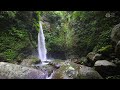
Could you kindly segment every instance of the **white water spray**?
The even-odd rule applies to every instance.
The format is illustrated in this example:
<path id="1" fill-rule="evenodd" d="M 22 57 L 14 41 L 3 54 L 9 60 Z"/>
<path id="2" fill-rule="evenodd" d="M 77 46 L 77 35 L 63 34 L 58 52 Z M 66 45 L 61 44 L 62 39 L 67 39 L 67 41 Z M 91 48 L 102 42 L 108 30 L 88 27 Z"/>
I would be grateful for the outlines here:
<path id="1" fill-rule="evenodd" d="M 39 22 L 40 26 L 40 29 L 38 35 L 38 58 L 42 61 L 46 61 L 47 59 L 46 55 L 47 53 L 47 52 L 45 44 L 45 39 L 42 26 L 41 22 Z"/>

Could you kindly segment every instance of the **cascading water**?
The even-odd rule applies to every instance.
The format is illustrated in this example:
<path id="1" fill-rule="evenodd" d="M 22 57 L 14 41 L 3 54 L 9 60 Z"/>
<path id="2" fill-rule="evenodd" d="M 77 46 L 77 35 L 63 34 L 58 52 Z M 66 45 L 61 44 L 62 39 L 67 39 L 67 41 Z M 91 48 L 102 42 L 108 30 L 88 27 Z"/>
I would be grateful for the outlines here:
<path id="1" fill-rule="evenodd" d="M 42 26 L 41 22 L 39 22 L 40 26 L 40 29 L 38 35 L 38 58 L 42 61 L 46 61 L 47 59 L 46 55 L 47 53 L 47 52 L 45 44 L 45 39 Z"/>
<path id="2" fill-rule="evenodd" d="M 43 31 L 42 24 L 43 23 L 39 22 L 40 26 L 40 29 L 38 35 L 38 57 L 41 61 L 42 63 L 35 65 L 41 67 L 44 65 L 48 64 L 50 62 L 48 61 L 52 61 L 47 59 L 47 55 L 45 54 L 47 54 L 47 50 L 45 44 L 45 39 Z M 53 72 L 48 78 L 48 72 L 47 74 L 46 71 L 42 70 L 46 73 L 47 77 L 46 75 L 46 79 L 51 79 L 53 74 Z M 46 61 L 47 61 L 47 62 L 46 63 Z"/>

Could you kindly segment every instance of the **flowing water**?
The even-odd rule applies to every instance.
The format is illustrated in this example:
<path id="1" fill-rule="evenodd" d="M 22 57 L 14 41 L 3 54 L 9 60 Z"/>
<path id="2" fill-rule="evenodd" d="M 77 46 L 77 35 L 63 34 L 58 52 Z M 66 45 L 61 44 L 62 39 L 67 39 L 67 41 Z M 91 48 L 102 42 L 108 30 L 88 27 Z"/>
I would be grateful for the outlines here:
<path id="1" fill-rule="evenodd" d="M 47 50 L 45 44 L 45 37 L 43 31 L 42 24 L 43 23 L 39 22 L 40 28 L 38 35 L 38 57 L 41 61 L 41 63 L 36 65 L 36 66 L 40 66 L 40 67 L 49 63 L 51 61 L 47 59 Z M 50 79 L 52 77 L 52 73 L 49 78 L 47 75 L 46 79 Z"/>
<path id="2" fill-rule="evenodd" d="M 46 61 L 47 60 L 46 53 L 47 55 L 47 50 L 45 44 L 45 39 L 42 26 L 41 22 L 39 22 L 40 25 L 40 29 L 38 35 L 38 58 L 42 61 Z"/>

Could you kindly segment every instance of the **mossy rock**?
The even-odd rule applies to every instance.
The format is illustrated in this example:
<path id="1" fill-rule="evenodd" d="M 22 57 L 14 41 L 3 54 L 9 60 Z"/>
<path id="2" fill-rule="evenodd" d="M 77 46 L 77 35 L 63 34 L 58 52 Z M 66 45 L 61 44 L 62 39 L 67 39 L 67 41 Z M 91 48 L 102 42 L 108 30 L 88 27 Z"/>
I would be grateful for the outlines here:
<path id="1" fill-rule="evenodd" d="M 37 64 L 41 62 L 41 60 L 40 59 L 36 57 L 32 57 L 31 60 L 32 58 L 32 63 L 35 64 Z"/>
<path id="2" fill-rule="evenodd" d="M 40 60 L 36 57 L 30 57 L 32 58 L 24 59 L 21 64 L 21 65 L 26 66 L 32 66 L 32 64 L 37 64 L 41 62 L 41 60 Z"/>
<path id="3" fill-rule="evenodd" d="M 76 75 L 77 77 L 79 66 L 78 68 L 77 64 L 68 62 L 63 62 L 60 68 L 55 71 L 52 77 L 52 79 L 72 79 L 76 78 Z"/>
<path id="4" fill-rule="evenodd" d="M 103 47 L 97 51 L 99 52 L 97 53 L 104 54 L 109 54 L 113 52 L 113 48 L 112 45 L 108 45 L 104 47 Z"/>
<path id="5" fill-rule="evenodd" d="M 102 78 L 97 71 L 96 72 L 93 68 L 78 64 L 72 62 L 66 61 L 67 62 L 63 62 L 60 68 L 56 70 L 53 74 L 52 79 L 102 79 Z"/>

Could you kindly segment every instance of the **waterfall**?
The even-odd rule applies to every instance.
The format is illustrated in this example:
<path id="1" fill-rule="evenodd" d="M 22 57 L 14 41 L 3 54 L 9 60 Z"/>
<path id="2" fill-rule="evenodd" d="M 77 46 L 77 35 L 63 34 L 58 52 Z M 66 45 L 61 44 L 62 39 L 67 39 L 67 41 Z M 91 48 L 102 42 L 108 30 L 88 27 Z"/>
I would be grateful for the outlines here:
<path id="1" fill-rule="evenodd" d="M 40 28 L 38 35 L 38 58 L 42 61 L 46 61 L 47 59 L 46 55 L 47 53 L 47 52 L 45 44 L 45 39 L 42 26 L 41 22 L 39 22 Z"/>
<path id="2" fill-rule="evenodd" d="M 38 35 L 38 57 L 41 61 L 43 63 L 36 64 L 35 66 L 43 67 L 41 66 L 48 64 L 50 60 L 51 61 L 49 58 L 48 60 L 47 57 L 46 53 L 47 55 L 47 50 L 45 44 L 45 39 L 43 31 L 42 24 L 43 23 L 39 22 L 40 28 Z M 53 72 L 48 78 L 48 73 L 44 73 L 46 74 L 46 79 L 51 79 L 53 74 Z M 44 68 L 43 71 L 45 72 L 47 71 L 44 71 Z"/>

